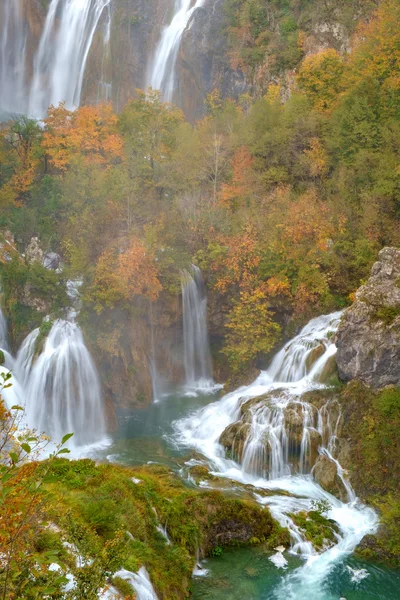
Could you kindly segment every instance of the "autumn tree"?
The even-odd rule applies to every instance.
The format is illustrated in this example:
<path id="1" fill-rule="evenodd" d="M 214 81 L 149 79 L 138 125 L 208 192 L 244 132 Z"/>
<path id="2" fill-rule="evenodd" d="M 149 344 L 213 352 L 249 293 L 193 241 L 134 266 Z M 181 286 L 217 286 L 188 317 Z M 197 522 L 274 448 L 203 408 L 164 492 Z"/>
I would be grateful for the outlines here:
<path id="1" fill-rule="evenodd" d="M 122 154 L 122 140 L 117 129 L 117 118 L 110 104 L 102 104 L 95 106 L 83 106 L 72 112 L 66 109 L 62 102 L 58 107 L 50 107 L 45 123 L 46 127 L 42 144 L 49 157 L 50 162 L 57 170 L 66 171 L 69 166 L 77 161 L 83 161 L 87 164 L 97 165 L 107 168 L 121 160 Z"/>
<path id="2" fill-rule="evenodd" d="M 315 108 L 321 112 L 326 112 L 331 110 L 337 102 L 342 89 L 342 79 L 344 68 L 343 59 L 335 49 L 328 48 L 306 58 L 301 65 L 298 76 L 298 82 L 300 87 L 305 93 Z"/>
<path id="3" fill-rule="evenodd" d="M 10 124 L 5 126 L 0 132 L 0 180 L 1 184 L 0 197 L 0 202 L 7 205 L 13 202 L 20 204 L 26 202 L 28 192 L 34 181 L 41 162 L 43 153 L 40 146 L 42 135 L 42 130 L 36 121 L 23 116 L 13 120 Z"/>

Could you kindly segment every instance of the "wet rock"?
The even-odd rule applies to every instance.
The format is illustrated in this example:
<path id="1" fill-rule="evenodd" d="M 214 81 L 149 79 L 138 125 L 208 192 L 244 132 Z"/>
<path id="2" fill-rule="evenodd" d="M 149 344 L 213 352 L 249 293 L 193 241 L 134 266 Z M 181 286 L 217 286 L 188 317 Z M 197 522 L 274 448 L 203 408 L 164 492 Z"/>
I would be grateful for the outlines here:
<path id="1" fill-rule="evenodd" d="M 380 251 L 378 262 L 373 266 L 370 278 L 366 284 L 357 291 L 354 304 L 344 312 L 336 337 L 337 353 L 337 363 L 340 377 L 345 381 L 358 379 L 375 388 L 381 388 L 390 384 L 400 385 L 400 249 L 387 247 Z"/>
<path id="2" fill-rule="evenodd" d="M 325 347 L 322 343 L 317 346 L 311 350 L 311 351 L 308 355 L 305 362 L 307 372 L 308 374 L 316 362 L 325 352 Z"/>
<path id="3" fill-rule="evenodd" d="M 243 423 L 241 420 L 228 426 L 220 436 L 219 442 L 231 455 L 235 460 L 241 460 L 244 448 L 251 426 L 249 423 Z"/>
<path id="4" fill-rule="evenodd" d="M 56 270 L 60 268 L 61 266 L 61 256 L 58 254 L 54 252 L 46 252 L 48 253 L 44 254 L 43 261 L 43 266 L 48 269 L 51 270 Z"/>
<path id="5" fill-rule="evenodd" d="M 338 370 L 335 356 L 331 356 L 327 361 L 317 379 L 319 383 L 327 384 L 331 381 L 334 376 L 338 374 Z"/>
<path id="6" fill-rule="evenodd" d="M 336 464 L 325 455 L 319 455 L 312 472 L 315 480 L 319 483 L 320 486 L 328 492 L 344 501 L 347 501 L 347 493 L 342 481 L 338 476 Z"/>

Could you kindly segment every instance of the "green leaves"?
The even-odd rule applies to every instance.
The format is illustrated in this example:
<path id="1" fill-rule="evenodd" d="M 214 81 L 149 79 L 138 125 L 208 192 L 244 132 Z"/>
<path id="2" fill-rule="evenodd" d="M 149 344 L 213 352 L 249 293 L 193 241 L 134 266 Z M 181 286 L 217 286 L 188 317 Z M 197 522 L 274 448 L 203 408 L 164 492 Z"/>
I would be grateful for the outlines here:
<path id="1" fill-rule="evenodd" d="M 65 435 L 64 435 L 61 442 L 61 445 L 64 445 L 69 439 L 73 437 L 74 434 L 73 433 L 69 433 Z"/>

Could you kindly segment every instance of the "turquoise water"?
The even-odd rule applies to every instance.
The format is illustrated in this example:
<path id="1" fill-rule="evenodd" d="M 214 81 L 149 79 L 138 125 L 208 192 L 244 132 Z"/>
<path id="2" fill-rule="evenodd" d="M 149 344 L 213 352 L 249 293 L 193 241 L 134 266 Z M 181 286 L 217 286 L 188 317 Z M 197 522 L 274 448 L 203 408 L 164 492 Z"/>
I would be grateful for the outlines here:
<path id="1" fill-rule="evenodd" d="M 219 557 L 208 559 L 201 564 L 210 573 L 205 577 L 195 577 L 193 583 L 193 600 L 274 600 L 274 595 L 273 591 L 287 574 L 303 564 L 302 560 L 285 552 L 289 567 L 285 570 L 279 569 L 269 560 L 270 553 L 266 553 L 260 548 L 253 549 L 239 549 L 232 551 L 226 551 Z M 349 600 L 400 600 L 400 572 L 392 571 L 350 557 L 346 562 L 339 565 L 332 571 L 326 582 L 326 594 L 323 598 L 314 596 L 309 600 L 320 600 L 345 598 Z M 362 569 L 366 571 L 367 576 L 359 582 L 353 581 L 354 573 L 350 569 L 358 573 Z"/>
<path id="2" fill-rule="evenodd" d="M 118 413 L 119 429 L 113 438 L 112 444 L 97 457 L 128 465 L 140 465 L 150 462 L 165 464 L 178 472 L 186 461 L 194 456 L 194 452 L 190 450 L 177 449 L 174 445 L 172 437 L 172 424 L 174 420 L 187 416 L 217 399 L 217 395 L 185 397 L 176 393 L 143 410 L 131 412 L 122 412 Z M 266 552 L 261 548 L 226 550 L 222 556 L 208 559 L 201 564 L 208 572 L 208 576 L 194 577 L 192 586 L 193 600 L 275 600 L 274 592 L 280 585 L 282 581 L 304 564 L 303 560 L 286 552 L 284 556 L 288 562 L 288 567 L 284 570 L 277 567 L 269 560 L 272 552 Z M 373 564 L 360 561 L 351 556 L 344 562 L 339 562 L 328 575 L 323 585 L 323 597 L 319 591 L 308 600 L 338 600 L 342 598 L 349 600 L 400 600 L 400 572 L 383 568 Z M 291 594 L 290 598 L 296 598 L 296 591 Z M 354 580 L 357 573 L 360 580 Z M 367 575 L 362 580 L 359 575 Z"/>
<path id="3" fill-rule="evenodd" d="M 173 432 L 172 423 L 183 416 L 187 416 L 219 398 L 218 394 L 199 395 L 195 397 L 187 397 L 176 393 L 165 397 L 157 403 L 153 403 L 144 409 L 135 411 L 121 411 L 117 414 L 118 422 L 118 431 L 114 434 L 111 445 L 102 454 L 102 458 L 106 457 L 111 462 L 117 462 L 128 465 L 141 465 L 151 462 L 161 463 L 174 468 L 179 468 L 186 458 L 190 458 L 193 452 L 176 449 L 170 438 Z"/>

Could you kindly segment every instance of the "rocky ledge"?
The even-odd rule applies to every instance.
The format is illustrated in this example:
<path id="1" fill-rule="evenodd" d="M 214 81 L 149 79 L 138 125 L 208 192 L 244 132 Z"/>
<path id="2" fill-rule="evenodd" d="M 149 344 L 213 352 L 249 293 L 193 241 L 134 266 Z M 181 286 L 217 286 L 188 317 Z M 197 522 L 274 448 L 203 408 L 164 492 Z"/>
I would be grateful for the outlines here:
<path id="1" fill-rule="evenodd" d="M 386 247 L 380 251 L 378 261 L 373 266 L 370 279 L 355 293 L 355 301 L 352 306 L 345 311 L 336 336 L 337 354 L 337 362 L 340 378 L 345 381 L 357 379 L 372 387 L 379 388 L 392 384 L 400 385 L 400 249 Z"/>

